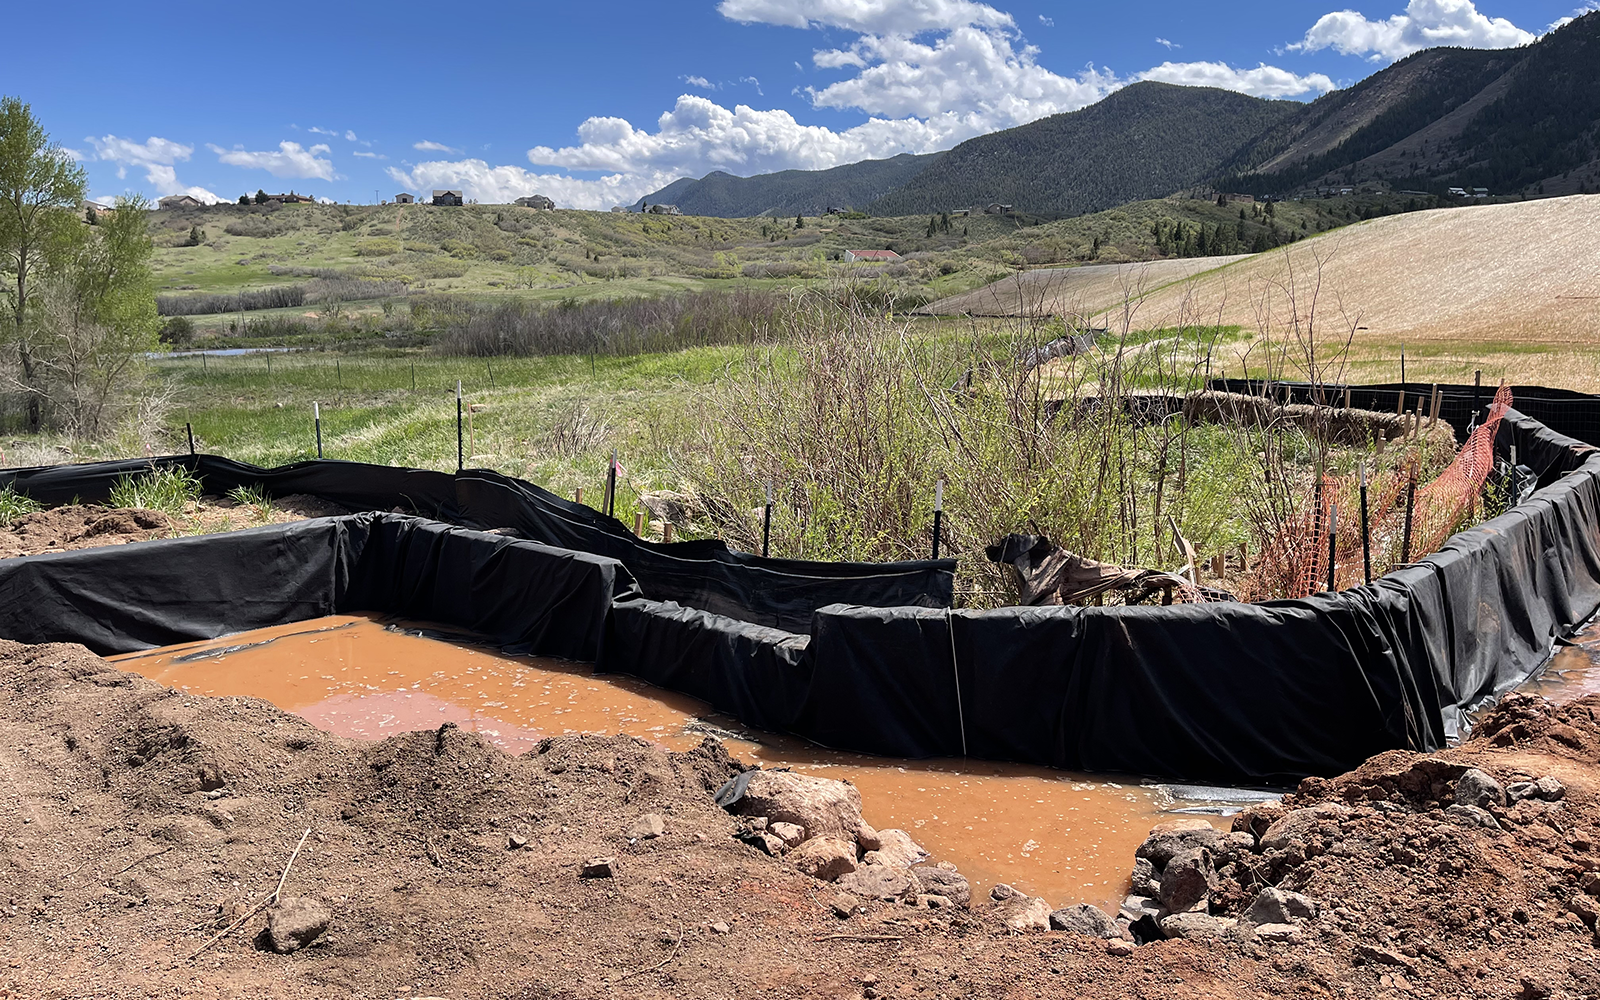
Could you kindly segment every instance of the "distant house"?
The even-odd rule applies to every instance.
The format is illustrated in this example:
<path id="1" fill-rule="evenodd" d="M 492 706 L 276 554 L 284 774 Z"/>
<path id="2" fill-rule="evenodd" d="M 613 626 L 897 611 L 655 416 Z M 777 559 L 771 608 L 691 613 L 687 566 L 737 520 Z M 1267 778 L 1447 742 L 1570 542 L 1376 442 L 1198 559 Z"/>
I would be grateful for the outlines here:
<path id="1" fill-rule="evenodd" d="M 900 255 L 891 250 L 845 250 L 844 255 L 845 262 L 886 262 L 900 259 Z"/>
<path id="2" fill-rule="evenodd" d="M 1462 197 L 1466 197 L 1467 193 L 1465 189 L 1458 187 L 1450 187 L 1447 191 L 1448 196 Z"/>
<path id="3" fill-rule="evenodd" d="M 625 214 L 631 210 L 627 206 L 619 205 L 615 205 L 610 210 L 612 213 Z"/>
<path id="4" fill-rule="evenodd" d="M 186 194 L 164 196 L 158 200 L 158 209 L 179 209 L 204 207 L 204 203 L 197 199 Z"/>
<path id="5" fill-rule="evenodd" d="M 846 214 L 849 210 L 830 206 L 826 208 L 824 215 L 829 215 L 829 216 Z"/>
<path id="6" fill-rule="evenodd" d="M 437 206 L 464 206 L 464 199 L 462 190 L 436 189 L 432 191 L 431 204 Z"/>
<path id="7" fill-rule="evenodd" d="M 952 217 L 966 217 L 970 215 L 970 209 L 964 208 L 951 210 L 948 214 Z"/>
<path id="8" fill-rule="evenodd" d="M 1246 194 L 1227 193 L 1222 196 L 1227 203 L 1236 203 L 1253 204 L 1256 200 L 1254 195 Z"/>
<path id="9" fill-rule="evenodd" d="M 394 200 L 395 204 L 413 204 L 415 199 L 412 194 L 402 192 L 394 196 Z"/>
<path id="10" fill-rule="evenodd" d="M 1472 197 L 1477 198 L 1488 198 L 1490 194 L 1487 188 L 1477 187 L 1472 189 Z"/>
<path id="11" fill-rule="evenodd" d="M 298 194 L 292 191 L 285 194 L 275 194 L 267 195 L 267 202 L 278 202 L 279 204 L 314 203 L 315 199 L 311 196 Z"/>
<path id="12" fill-rule="evenodd" d="M 991 203 L 984 208 L 984 214 L 997 215 L 1011 214 L 1013 208 L 1012 204 Z"/>
<path id="13" fill-rule="evenodd" d="M 554 210 L 555 204 L 552 199 L 542 195 L 534 195 L 516 198 L 513 204 L 539 210 Z"/>
<path id="14" fill-rule="evenodd" d="M 668 215 L 674 216 L 682 214 L 677 206 L 657 203 L 649 205 L 647 210 L 649 214 Z"/>

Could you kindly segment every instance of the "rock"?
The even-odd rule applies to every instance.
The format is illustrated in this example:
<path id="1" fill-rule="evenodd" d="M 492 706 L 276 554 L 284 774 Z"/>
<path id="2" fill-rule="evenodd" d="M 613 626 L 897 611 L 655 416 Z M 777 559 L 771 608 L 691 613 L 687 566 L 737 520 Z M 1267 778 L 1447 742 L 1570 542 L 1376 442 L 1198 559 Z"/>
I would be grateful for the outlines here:
<path id="1" fill-rule="evenodd" d="M 1259 940 L 1271 942 L 1286 942 L 1292 943 L 1300 941 L 1301 935 L 1300 928 L 1291 923 L 1263 923 L 1255 926 L 1255 935 Z"/>
<path id="2" fill-rule="evenodd" d="M 1298 844 L 1303 849 L 1314 840 L 1320 841 L 1324 820 L 1334 817 L 1325 817 L 1314 808 L 1303 808 L 1289 811 L 1270 825 L 1261 835 L 1259 846 L 1264 851 L 1283 850 Z"/>
<path id="3" fill-rule="evenodd" d="M 1215 876 L 1211 853 L 1203 848 L 1191 848 L 1172 857 L 1162 874 L 1158 899 L 1165 913 L 1178 913 L 1189 910 L 1207 898 Z"/>
<path id="4" fill-rule="evenodd" d="M 1119 957 L 1124 957 L 1131 956 L 1135 950 L 1135 944 L 1124 940 L 1108 940 L 1105 945 L 1105 950 L 1108 955 Z"/>
<path id="5" fill-rule="evenodd" d="M 955 907 L 953 901 L 941 895 L 924 893 L 918 893 L 914 901 L 916 906 L 929 909 L 951 909 Z"/>
<path id="6" fill-rule="evenodd" d="M 1286 814 L 1286 810 L 1281 801 L 1274 800 L 1249 806 L 1233 817 L 1231 824 L 1231 831 L 1249 833 L 1257 842 L 1271 825 Z"/>
<path id="7" fill-rule="evenodd" d="M 1535 783 L 1537 797 L 1546 801 L 1557 801 L 1564 797 L 1565 791 L 1564 785 L 1557 779 L 1551 776 L 1546 776 L 1538 779 Z"/>
<path id="8" fill-rule="evenodd" d="M 881 865 L 866 865 L 838 877 L 836 884 L 842 890 L 863 899 L 896 901 L 914 897 L 922 890 L 916 877 L 906 867 Z"/>
<path id="9" fill-rule="evenodd" d="M 1258 926 L 1272 924 L 1291 924 L 1298 920 L 1309 919 L 1316 915 L 1317 905 L 1314 900 L 1297 893 L 1287 892 L 1274 887 L 1268 887 L 1261 890 L 1245 912 L 1243 919 L 1247 922 Z"/>
<path id="10" fill-rule="evenodd" d="M 1600 895 L 1600 872 L 1587 872 L 1581 878 L 1580 885 L 1584 892 L 1594 895 Z"/>
<path id="11" fill-rule="evenodd" d="M 610 878 L 615 876 L 617 872 L 617 865 L 615 857 L 605 856 L 596 856 L 588 859 L 584 862 L 580 873 L 582 878 Z"/>
<path id="12" fill-rule="evenodd" d="M 1186 850 L 1203 847 L 1215 851 L 1222 846 L 1225 836 L 1204 819 L 1188 818 L 1161 823 L 1155 826 L 1136 852 L 1136 859 L 1148 859 L 1158 873 L 1163 870 L 1173 856 Z"/>
<path id="13" fill-rule="evenodd" d="M 663 817 L 656 813 L 648 813 L 638 818 L 630 827 L 627 832 L 628 837 L 636 839 L 652 839 L 660 837 L 665 834 L 665 825 Z"/>
<path id="14" fill-rule="evenodd" d="M 1354 956 L 1370 964 L 1384 964 L 1400 967 L 1411 973 L 1416 974 L 1416 965 L 1413 960 L 1397 952 L 1370 944 L 1359 943 L 1354 946 Z"/>
<path id="15" fill-rule="evenodd" d="M 744 832 L 753 833 L 764 832 L 768 829 L 769 823 L 768 818 L 764 816 L 752 816 L 745 819 L 741 827 Z"/>
<path id="16" fill-rule="evenodd" d="M 1131 894 L 1126 897 L 1121 906 L 1119 916 L 1130 924 L 1137 921 L 1146 916 L 1156 920 L 1160 915 L 1158 901 L 1152 896 L 1135 894 Z"/>
<path id="17" fill-rule="evenodd" d="M 913 841 L 905 831 L 898 829 L 876 830 L 879 846 L 868 851 L 868 855 L 876 855 L 876 858 L 870 857 L 863 858 L 869 864 L 895 865 L 908 868 L 929 859 L 929 853 Z"/>
<path id="18" fill-rule="evenodd" d="M 811 837 L 792 850 L 788 858 L 800 871 L 824 881 L 832 882 L 857 869 L 855 845 L 851 842 L 835 837 Z"/>
<path id="19" fill-rule="evenodd" d="M 805 839 L 805 830 L 797 824 L 780 821 L 769 825 L 768 832 L 779 839 L 785 847 L 795 847 Z"/>
<path id="20" fill-rule="evenodd" d="M 802 827 L 807 839 L 830 838 L 854 842 L 866 832 L 861 815 L 861 795 L 854 786 L 844 782 L 783 771 L 757 771 L 751 775 L 743 795 L 732 807 L 741 815 L 766 816 L 769 823 L 790 823 Z"/>
<path id="21" fill-rule="evenodd" d="M 507 850 L 519 850 L 525 848 L 528 842 L 527 838 L 521 835 L 512 832 L 508 837 Z"/>
<path id="22" fill-rule="evenodd" d="M 856 841 L 862 852 L 877 850 L 882 845 L 877 831 L 863 820 L 857 828 Z"/>
<path id="23" fill-rule="evenodd" d="M 836 916 L 841 919 L 847 919 L 856 913 L 861 904 L 860 900 L 850 894 L 841 892 L 834 896 L 829 902 L 829 907 Z"/>
<path id="24" fill-rule="evenodd" d="M 731 928 L 727 923 L 722 921 L 718 921 L 710 924 L 709 929 L 714 933 L 720 935 L 725 935 L 731 932 Z"/>
<path id="25" fill-rule="evenodd" d="M 1080 904 L 1051 912 L 1049 916 L 1050 927 L 1055 930 L 1070 932 L 1091 937 L 1106 938 L 1116 938 L 1121 936 L 1121 929 L 1112 918 L 1095 905 Z"/>
<path id="26" fill-rule="evenodd" d="M 1520 801 L 1537 797 L 1537 787 L 1535 783 L 1530 781 L 1508 783 L 1505 787 L 1505 792 L 1508 804 L 1514 804 Z"/>
<path id="27" fill-rule="evenodd" d="M 785 852 L 786 846 L 783 840 L 775 835 L 764 831 L 759 833 L 749 834 L 743 839 L 772 857 L 781 857 Z"/>
<path id="28" fill-rule="evenodd" d="M 1597 919 L 1600 919 L 1600 906 L 1594 898 L 1584 893 L 1574 893 L 1568 903 L 1568 909 L 1582 920 L 1591 930 L 1595 930 L 1597 926 Z"/>
<path id="29" fill-rule="evenodd" d="M 1455 802 L 1459 805 L 1481 807 L 1491 805 L 1506 805 L 1506 792 L 1492 776 L 1477 768 L 1470 768 L 1457 779 L 1455 790 Z"/>
<path id="30" fill-rule="evenodd" d="M 1003 885 L 995 887 L 1009 890 L 1003 898 L 996 898 L 991 912 L 1011 930 L 1021 932 L 1037 930 L 1045 931 L 1050 929 L 1051 908 L 1045 900 L 1031 897 Z"/>
<path id="31" fill-rule="evenodd" d="M 280 954 L 288 954 L 306 947 L 325 932 L 331 920 L 331 911 L 320 902 L 306 897 L 285 897 L 267 912 L 267 940 L 273 950 Z"/>
<path id="32" fill-rule="evenodd" d="M 1237 922 L 1231 918 L 1219 917 L 1197 912 L 1171 913 L 1157 922 L 1161 931 L 1171 938 L 1188 939 L 1192 940 L 1219 937 L 1234 927 Z"/>
<path id="33" fill-rule="evenodd" d="M 1467 827 L 1478 827 L 1499 830 L 1500 825 L 1493 815 L 1479 806 L 1458 804 L 1449 805 L 1444 811 L 1447 817 L 1459 825 Z"/>
<path id="34" fill-rule="evenodd" d="M 1148 857 L 1136 857 L 1132 874 L 1132 892 L 1139 895 L 1154 897 L 1159 894 L 1160 880 L 1153 863 Z"/>
<path id="35" fill-rule="evenodd" d="M 943 896 L 957 907 L 964 908 L 970 905 L 971 892 L 968 880 L 957 870 L 940 866 L 924 866 L 913 868 L 912 873 L 916 878 L 923 892 Z"/>

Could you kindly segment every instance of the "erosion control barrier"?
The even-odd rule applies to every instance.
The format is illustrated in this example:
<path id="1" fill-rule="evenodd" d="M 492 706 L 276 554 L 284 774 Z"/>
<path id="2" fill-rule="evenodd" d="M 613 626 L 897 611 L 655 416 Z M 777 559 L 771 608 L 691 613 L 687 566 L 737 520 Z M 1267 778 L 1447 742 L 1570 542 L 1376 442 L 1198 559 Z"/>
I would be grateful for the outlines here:
<path id="1" fill-rule="evenodd" d="M 464 522 L 544 531 L 623 552 L 628 559 L 380 512 L 226 534 L 0 561 L 0 636 L 28 641 L 80 641 L 101 652 L 129 651 L 343 611 L 381 611 L 466 628 L 519 650 L 593 660 L 600 671 L 628 673 L 697 696 L 755 726 L 784 730 L 837 748 L 899 756 L 970 756 L 1197 781 L 1284 785 L 1308 774 L 1335 774 L 1389 748 L 1436 749 L 1462 727 L 1464 709 L 1516 683 L 1547 659 L 1555 642 L 1600 608 L 1600 453 L 1512 409 L 1497 427 L 1497 448 L 1538 461 L 1545 486 L 1507 513 L 1450 537 L 1438 552 L 1366 585 L 1296 600 L 1155 607 L 1038 607 L 972 611 L 931 606 L 929 575 L 949 572 L 945 564 L 839 568 L 836 575 L 796 573 L 795 592 L 810 600 L 851 589 L 888 595 L 919 580 L 922 603 L 836 600 L 807 607 L 803 627 L 791 627 L 802 599 L 757 595 L 752 570 L 776 573 L 784 568 L 694 542 L 703 572 L 728 575 L 705 592 L 729 603 L 749 586 L 754 609 L 727 615 L 653 560 L 676 547 L 629 543 L 593 512 L 547 513 L 562 504 L 483 472 L 458 476 L 327 462 L 263 471 L 211 458 L 203 467 L 212 488 L 263 481 L 275 492 L 309 492 L 358 507 L 397 505 Z M 65 499 L 83 488 L 43 492 L 84 473 L 83 467 L 6 474 L 38 499 Z"/>

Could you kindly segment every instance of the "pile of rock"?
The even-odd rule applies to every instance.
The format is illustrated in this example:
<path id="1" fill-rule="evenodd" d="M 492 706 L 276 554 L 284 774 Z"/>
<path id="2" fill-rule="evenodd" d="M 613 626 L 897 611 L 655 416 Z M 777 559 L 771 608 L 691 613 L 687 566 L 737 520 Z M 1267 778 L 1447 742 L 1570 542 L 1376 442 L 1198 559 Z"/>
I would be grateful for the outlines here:
<path id="1" fill-rule="evenodd" d="M 740 775 L 718 791 L 717 802 L 742 819 L 736 835 L 774 857 L 784 857 L 803 873 L 836 885 L 840 892 L 831 905 L 842 916 L 848 916 L 868 901 L 889 901 L 936 909 L 965 908 L 970 904 L 970 885 L 951 864 L 926 864 L 931 856 L 902 829 L 875 830 L 861 818 L 861 793 L 850 783 L 778 770 L 755 770 Z"/>

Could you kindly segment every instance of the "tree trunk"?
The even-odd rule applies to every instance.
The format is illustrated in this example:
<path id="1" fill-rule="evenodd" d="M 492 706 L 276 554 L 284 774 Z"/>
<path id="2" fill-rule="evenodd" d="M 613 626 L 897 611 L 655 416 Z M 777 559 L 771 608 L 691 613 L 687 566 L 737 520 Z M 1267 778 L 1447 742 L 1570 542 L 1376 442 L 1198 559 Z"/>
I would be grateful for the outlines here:
<path id="1" fill-rule="evenodd" d="M 23 376 L 23 380 L 28 392 L 28 430 L 35 434 L 39 433 L 41 425 L 41 409 L 34 381 L 36 374 L 34 362 L 28 346 L 24 330 L 26 306 L 26 279 L 28 267 L 27 249 L 24 245 L 19 254 L 16 282 L 15 321 L 18 344 L 18 354 Z"/>

